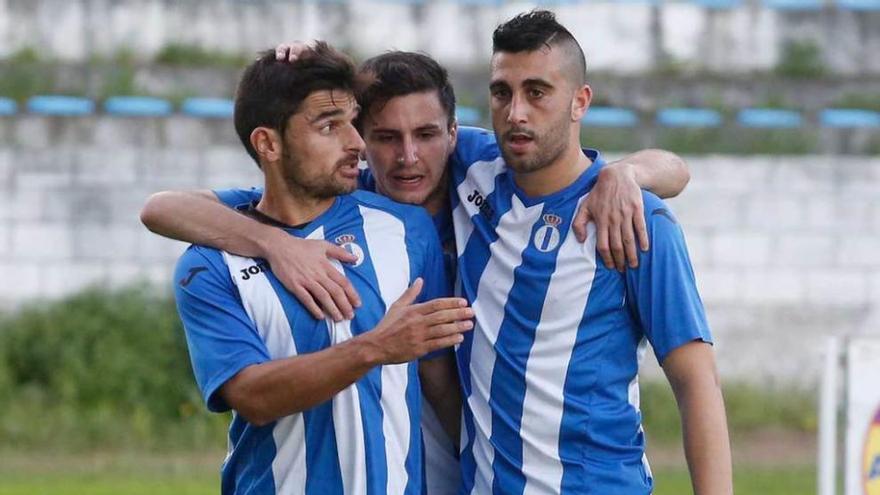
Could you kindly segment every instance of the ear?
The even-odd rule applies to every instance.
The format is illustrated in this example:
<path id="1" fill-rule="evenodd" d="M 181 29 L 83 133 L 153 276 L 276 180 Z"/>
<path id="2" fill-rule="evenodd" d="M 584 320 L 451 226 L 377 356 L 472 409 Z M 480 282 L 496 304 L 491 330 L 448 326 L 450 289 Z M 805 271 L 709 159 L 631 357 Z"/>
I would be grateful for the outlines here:
<path id="1" fill-rule="evenodd" d="M 457 138 L 458 134 L 457 133 L 458 129 L 457 120 L 453 120 L 452 124 L 449 127 L 449 142 L 450 148 L 454 149 L 457 143 Z"/>
<path id="2" fill-rule="evenodd" d="M 283 155 L 283 143 L 280 135 L 276 130 L 266 127 L 256 127 L 250 135 L 250 143 L 256 151 L 261 162 L 270 163 L 275 162 L 281 159 Z"/>
<path id="3" fill-rule="evenodd" d="M 592 91 L 590 86 L 585 84 L 576 90 L 572 99 L 571 110 L 571 117 L 572 121 L 579 121 L 583 117 L 590 105 L 592 97 Z"/>

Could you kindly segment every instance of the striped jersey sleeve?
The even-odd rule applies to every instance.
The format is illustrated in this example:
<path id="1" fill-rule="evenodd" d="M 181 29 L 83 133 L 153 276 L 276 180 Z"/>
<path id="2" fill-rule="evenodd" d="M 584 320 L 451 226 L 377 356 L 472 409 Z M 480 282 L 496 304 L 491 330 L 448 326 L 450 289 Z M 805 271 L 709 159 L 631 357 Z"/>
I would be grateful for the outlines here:
<path id="1" fill-rule="evenodd" d="M 221 255 L 217 250 L 192 245 L 180 258 L 175 271 L 175 291 L 177 308 L 183 323 L 195 377 L 209 410 L 216 412 L 228 411 L 230 407 L 219 395 L 220 388 L 231 378 L 248 366 L 269 361 L 270 357 L 265 344 L 258 334 L 254 325 L 243 307 Z"/>

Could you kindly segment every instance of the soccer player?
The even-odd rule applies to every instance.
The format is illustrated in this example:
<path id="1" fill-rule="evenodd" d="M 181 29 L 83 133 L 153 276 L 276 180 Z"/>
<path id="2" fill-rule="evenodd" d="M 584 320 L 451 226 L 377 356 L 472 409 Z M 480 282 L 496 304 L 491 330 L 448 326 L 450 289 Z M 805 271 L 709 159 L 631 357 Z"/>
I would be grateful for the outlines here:
<path id="1" fill-rule="evenodd" d="M 457 202 L 454 213 L 462 291 L 476 312 L 476 326 L 456 350 L 465 405 L 462 457 L 462 494 L 651 494 L 653 481 L 644 453 L 644 439 L 638 406 L 638 364 L 648 341 L 671 384 L 680 409 L 686 455 L 696 495 L 732 493 L 729 439 L 709 331 L 680 226 L 669 208 L 653 194 L 644 192 L 644 212 L 651 249 L 639 253 L 639 266 L 620 273 L 597 262 L 596 237 L 592 231 L 583 245 L 573 237 L 571 224 L 579 204 L 589 196 L 606 164 L 599 152 L 580 148 L 580 122 L 591 101 L 583 52 L 574 37 L 547 11 L 535 11 L 514 17 L 494 30 L 489 103 L 495 135 L 461 136 L 450 164 Z"/>
<path id="2" fill-rule="evenodd" d="M 222 470 L 222 494 L 365 494 L 370 493 L 417 494 L 422 492 L 419 371 L 429 374 L 434 360 L 419 362 L 420 357 L 460 342 L 473 314 L 462 299 L 438 297 L 448 295 L 439 241 L 430 219 L 422 209 L 396 203 L 369 192 L 354 192 L 358 176 L 358 156 L 365 146 L 353 123 L 360 110 L 353 93 L 356 70 L 348 58 L 320 42 L 311 57 L 292 64 L 276 61 L 274 51 L 268 52 L 247 68 L 237 89 L 234 122 L 241 141 L 265 174 L 264 195 L 243 213 L 292 237 L 330 240 L 354 255 L 352 263 L 337 266 L 364 297 L 355 318 L 339 322 L 314 318 L 279 282 L 267 263 L 205 246 L 191 246 L 181 257 L 175 275 L 178 310 L 183 321 L 195 376 L 210 411 L 234 411 L 229 432 L 229 452 Z M 413 304 L 419 295 L 428 302 Z"/>
<path id="3" fill-rule="evenodd" d="M 360 69 L 361 77 L 370 83 L 358 94 L 363 110 L 358 124 L 366 142 L 365 155 L 370 168 L 362 174 L 362 186 L 403 202 L 424 206 L 432 216 L 448 256 L 456 257 L 450 210 L 448 161 L 460 135 L 471 141 L 487 134 L 483 130 L 457 127 L 455 121 L 455 96 L 445 70 L 433 59 L 417 53 L 391 52 L 367 60 Z M 218 198 L 227 206 L 247 206 L 260 199 L 260 189 L 209 191 L 192 193 L 166 192 L 155 194 L 145 207 L 141 218 L 151 230 L 166 236 L 211 245 L 232 252 L 266 259 L 276 275 L 308 307 L 320 314 L 316 299 L 340 320 L 343 310 L 347 297 L 356 297 L 345 279 L 339 279 L 336 268 L 322 269 L 328 255 L 346 262 L 350 254 L 333 245 L 282 235 L 277 230 L 237 214 L 217 203 Z M 634 221 L 631 213 L 641 207 L 640 185 L 665 196 L 675 196 L 688 180 L 686 165 L 676 155 L 658 150 L 647 150 L 635 154 L 605 168 L 582 212 L 591 212 L 599 225 L 598 232 L 605 232 L 605 251 L 610 266 L 614 266 L 610 244 L 617 243 L 615 256 L 622 268 L 624 256 L 623 238 L 630 257 L 636 259 L 634 237 L 644 218 L 639 212 Z M 434 408 L 426 404 L 423 421 L 425 445 L 426 485 L 429 495 L 457 493 L 458 465 L 452 439 L 444 437 L 434 416 Z M 448 430 L 457 431 L 459 414 L 456 388 L 442 394 L 438 414 Z M 283 44 L 279 49 L 279 57 L 287 60 L 293 50 Z M 447 263 L 447 271 L 454 270 L 454 263 Z M 436 384 L 435 390 L 443 390 L 443 384 Z"/>

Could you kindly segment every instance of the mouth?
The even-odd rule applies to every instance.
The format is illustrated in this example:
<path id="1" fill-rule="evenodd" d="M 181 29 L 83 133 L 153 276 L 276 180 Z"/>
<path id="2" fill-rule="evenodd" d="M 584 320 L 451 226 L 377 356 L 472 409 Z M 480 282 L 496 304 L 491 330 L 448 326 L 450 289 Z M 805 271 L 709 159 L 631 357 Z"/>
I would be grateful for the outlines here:
<path id="1" fill-rule="evenodd" d="M 357 157 L 352 157 L 354 158 L 345 159 L 339 162 L 337 167 L 339 171 L 344 177 L 349 179 L 358 177 L 360 172 L 358 165 L 359 161 Z"/>
<path id="2" fill-rule="evenodd" d="M 516 154 L 520 154 L 526 152 L 530 146 L 534 142 L 534 138 L 528 133 L 518 132 L 507 133 L 506 142 L 509 149 Z"/>
<path id="3" fill-rule="evenodd" d="M 395 185 L 402 189 L 418 189 L 425 180 L 425 176 L 420 174 L 397 174 L 390 176 Z"/>

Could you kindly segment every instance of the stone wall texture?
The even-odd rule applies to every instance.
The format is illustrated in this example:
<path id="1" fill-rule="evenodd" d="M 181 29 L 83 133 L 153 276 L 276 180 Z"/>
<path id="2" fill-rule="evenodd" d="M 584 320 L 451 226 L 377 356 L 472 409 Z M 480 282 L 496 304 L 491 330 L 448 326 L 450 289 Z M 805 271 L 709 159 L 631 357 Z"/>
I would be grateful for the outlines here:
<path id="1" fill-rule="evenodd" d="M 716 338 L 720 371 L 725 377 L 810 384 L 817 378 L 822 341 L 826 335 L 880 335 L 880 157 L 818 155 L 797 157 L 733 156 L 687 156 L 693 179 L 683 195 L 669 202 L 684 227 L 701 292 Z M 158 119 L 129 119 L 109 117 L 60 118 L 23 116 L 0 119 L 0 192 L 7 205 L 0 210 L 0 304 L 7 309 L 35 299 L 59 297 L 91 284 L 115 286 L 143 278 L 168 288 L 173 264 L 185 246 L 150 234 L 139 222 L 138 213 L 149 194 L 160 190 L 259 185 L 262 176 L 236 140 L 230 121 L 196 119 L 180 116 Z"/>
<path id="2" fill-rule="evenodd" d="M 536 2 L 505 2 L 497 5 L 441 0 L 418 2 L 375 0 L 352 0 L 340 2 L 309 2 L 297 0 L 0 0 L 0 57 L 29 47 L 66 61 L 83 61 L 95 56 L 108 56 L 121 49 L 143 56 L 152 56 L 170 43 L 187 44 L 224 52 L 251 53 L 286 40 L 324 39 L 364 56 L 391 48 L 426 51 L 450 66 L 485 65 L 491 46 L 491 34 L 496 25 L 518 13 L 536 7 Z M 560 2 L 549 4 L 585 47 L 591 69 L 637 72 L 656 67 L 685 66 L 725 72 L 746 72 L 774 67 L 786 41 L 813 42 L 821 49 L 822 62 L 833 72 L 844 74 L 880 73 L 880 12 L 847 10 L 830 1 L 826 7 L 811 10 L 772 9 L 759 0 L 749 0 L 729 9 L 708 8 L 692 2 L 609 1 Z"/>

